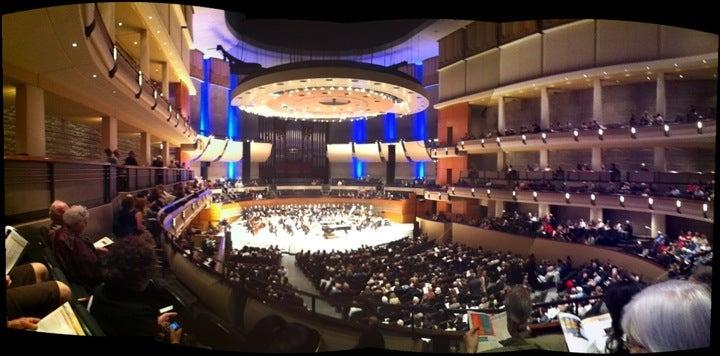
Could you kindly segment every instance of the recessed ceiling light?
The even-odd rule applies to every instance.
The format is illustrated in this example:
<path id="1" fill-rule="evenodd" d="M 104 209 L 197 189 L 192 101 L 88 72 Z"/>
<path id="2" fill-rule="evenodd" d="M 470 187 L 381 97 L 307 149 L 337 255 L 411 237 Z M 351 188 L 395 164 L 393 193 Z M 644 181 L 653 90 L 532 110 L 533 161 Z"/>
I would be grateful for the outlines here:
<path id="1" fill-rule="evenodd" d="M 136 41 L 134 41 L 133 44 L 136 45 L 139 43 Z"/>
<path id="2" fill-rule="evenodd" d="M 159 34 L 160 32 L 160 30 L 158 30 L 155 32 Z"/>
<path id="3" fill-rule="evenodd" d="M 95 74 L 93 74 L 92 77 L 95 78 L 98 76 Z"/>
<path id="4" fill-rule="evenodd" d="M 73 47 L 77 47 L 77 43 L 72 43 L 71 46 Z"/>
<path id="5" fill-rule="evenodd" d="M 679 78 L 683 79 L 681 78 L 683 78 L 685 77 L 681 74 L 680 73 Z"/>
<path id="6" fill-rule="evenodd" d="M 151 16 L 147 17 L 151 20 L 154 18 Z"/>
<path id="7" fill-rule="evenodd" d="M 673 66 L 678 67 L 678 64 L 676 63 L 673 64 L 675 65 Z"/>
<path id="8" fill-rule="evenodd" d="M 589 77 L 585 74 L 583 74 L 583 77 L 585 78 Z"/>
<path id="9" fill-rule="evenodd" d="M 648 66 L 644 67 L 648 70 L 651 68 Z"/>
<path id="10" fill-rule="evenodd" d="M 602 74 L 607 75 L 607 72 L 605 71 L 602 72 L 604 73 Z"/>
<path id="11" fill-rule="evenodd" d="M 646 76 L 647 81 L 648 80 L 650 80 L 652 79 L 648 76 Z"/>
<path id="12" fill-rule="evenodd" d="M 703 58 L 702 63 L 706 64 L 708 62 L 706 61 L 708 60 L 704 59 Z"/>
<path id="13" fill-rule="evenodd" d="M 123 26 L 123 23 L 122 22 L 118 22 L 118 26 L 121 27 Z"/>

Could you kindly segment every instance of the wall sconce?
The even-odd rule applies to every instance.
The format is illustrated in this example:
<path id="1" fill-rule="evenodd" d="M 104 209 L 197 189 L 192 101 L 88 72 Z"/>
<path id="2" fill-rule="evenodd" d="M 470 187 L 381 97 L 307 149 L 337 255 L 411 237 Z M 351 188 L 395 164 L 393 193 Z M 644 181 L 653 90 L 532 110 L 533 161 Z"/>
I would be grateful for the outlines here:
<path id="1" fill-rule="evenodd" d="M 624 206 L 625 199 L 623 195 L 620 195 L 619 200 L 620 206 L 624 207 L 625 205 Z"/>
<path id="2" fill-rule="evenodd" d="M 541 138 L 543 142 L 543 143 L 547 143 L 547 134 L 544 132 L 541 133 Z"/>
<path id="3" fill-rule="evenodd" d="M 113 55 L 112 53 L 113 61 L 113 67 L 109 70 L 108 74 L 110 78 L 114 78 L 114 76 L 118 68 L 117 63 L 117 57 L 118 53 L 117 50 L 117 46 L 113 45 Z"/>
<path id="4" fill-rule="evenodd" d="M 170 103 L 168 106 L 169 115 L 167 120 L 165 121 L 169 122 L 172 117 L 172 106 Z"/>
<path id="5" fill-rule="evenodd" d="M 523 144 L 527 144 L 526 142 L 526 138 L 527 139 L 525 134 L 524 133 L 521 137 Z"/>
<path id="6" fill-rule="evenodd" d="M 636 135 L 637 131 L 635 127 L 631 127 L 630 131 L 631 135 L 632 138 L 635 139 L 638 137 Z"/>
<path id="7" fill-rule="evenodd" d="M 569 205 L 570 201 L 570 193 L 565 192 L 567 193 L 565 193 L 565 197 L 566 203 L 568 203 Z"/>
<path id="8" fill-rule="evenodd" d="M 461 141 L 460 143 L 461 149 L 464 149 L 464 141 Z"/>
<path id="9" fill-rule="evenodd" d="M 155 109 L 157 105 L 157 101 L 158 93 L 156 88 L 154 89 L 153 90 L 153 94 L 154 102 L 152 106 L 151 105 L 151 110 L 155 110 Z"/>
<path id="10" fill-rule="evenodd" d="M 698 134 L 702 134 L 703 133 L 702 131 L 703 125 L 701 121 L 698 121 L 697 124 L 697 130 Z"/>
<path id="11" fill-rule="evenodd" d="M 475 194 L 475 188 L 471 188 L 471 194 L 474 198 Z"/>
<path id="12" fill-rule="evenodd" d="M 603 140 L 603 136 L 604 132 L 603 129 L 598 129 L 598 138 L 599 140 Z"/>
<path id="13" fill-rule="evenodd" d="M 487 197 L 490 198 L 491 194 L 491 190 L 489 189 L 487 189 L 486 194 L 487 192 Z"/>
<path id="14" fill-rule="evenodd" d="M 596 205 L 596 196 L 593 192 L 590 196 L 591 204 L 592 206 Z"/>
<path id="15" fill-rule="evenodd" d="M 176 124 L 173 126 L 176 128 L 179 126 L 180 122 L 180 120 L 176 118 Z"/>
<path id="16" fill-rule="evenodd" d="M 702 208 L 704 218 L 709 219 L 708 216 L 708 205 L 707 203 L 703 203 Z"/>
<path id="17" fill-rule="evenodd" d="M 451 190 L 453 195 L 455 195 L 455 187 L 452 187 Z"/>
<path id="18" fill-rule="evenodd" d="M 447 146 L 446 148 L 445 146 L 445 155 L 447 156 L 449 151 Z"/>
<path id="19" fill-rule="evenodd" d="M 681 200 L 677 199 L 676 202 L 676 206 L 678 214 L 679 213 L 681 213 L 681 207 L 682 205 Z"/>
<path id="20" fill-rule="evenodd" d="M 481 147 L 484 148 L 485 148 L 485 140 L 483 139 L 481 139 Z"/>
<path id="21" fill-rule="evenodd" d="M 538 200 L 538 195 L 537 191 L 534 191 L 533 194 L 533 200 L 537 202 Z"/>
<path id="22" fill-rule="evenodd" d="M 514 190 L 512 191 L 513 199 L 513 200 L 517 200 L 517 192 L 518 191 Z"/>
<path id="23" fill-rule="evenodd" d="M 142 93 L 142 84 L 143 76 L 142 71 L 138 71 L 137 84 L 138 82 L 138 91 L 135 95 L 136 99 L 139 99 Z"/>
<path id="24" fill-rule="evenodd" d="M 498 146 L 499 148 L 500 146 L 501 141 L 500 137 L 496 137 L 496 142 Z"/>
<path id="25" fill-rule="evenodd" d="M 663 128 L 664 128 L 664 133 L 666 137 L 669 137 L 670 135 L 670 129 L 669 125 L 665 124 Z"/>
<path id="26" fill-rule="evenodd" d="M 573 130 L 573 137 L 576 142 L 580 141 L 579 140 L 579 133 L 577 129 Z"/>
<path id="27" fill-rule="evenodd" d="M 653 205 L 654 201 L 652 197 L 649 197 L 648 200 L 648 209 L 653 210 Z"/>

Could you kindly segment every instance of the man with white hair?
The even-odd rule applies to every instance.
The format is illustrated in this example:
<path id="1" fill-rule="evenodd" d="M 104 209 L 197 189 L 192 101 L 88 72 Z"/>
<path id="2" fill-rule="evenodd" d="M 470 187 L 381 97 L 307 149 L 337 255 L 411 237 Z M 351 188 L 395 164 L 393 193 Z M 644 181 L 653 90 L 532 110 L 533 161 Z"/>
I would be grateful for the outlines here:
<path id="1" fill-rule="evenodd" d="M 90 241 L 80 236 L 87 226 L 89 221 L 89 212 L 84 206 L 74 205 L 67 210 L 63 216 L 64 225 L 59 229 L 53 232 L 50 237 L 50 241 L 52 249 L 64 273 L 72 280 L 81 284 L 90 290 L 100 283 L 101 277 L 99 259 L 99 255 L 107 253 L 107 249 L 103 248 L 96 249 Z"/>
<path id="2" fill-rule="evenodd" d="M 667 352 L 705 348 L 710 347 L 711 333 L 711 293 L 708 287 L 701 284 L 679 280 L 672 280 L 652 285 L 635 295 L 629 304 L 625 306 L 621 323 L 627 337 L 628 350 L 632 353 L 659 352 Z"/>
<path id="3" fill-rule="evenodd" d="M 51 229 L 54 227 L 59 227 L 63 225 L 63 221 L 62 219 L 64 212 L 70 208 L 67 203 L 59 200 L 55 200 L 51 205 L 49 211 L 49 217 L 51 221 Z"/>

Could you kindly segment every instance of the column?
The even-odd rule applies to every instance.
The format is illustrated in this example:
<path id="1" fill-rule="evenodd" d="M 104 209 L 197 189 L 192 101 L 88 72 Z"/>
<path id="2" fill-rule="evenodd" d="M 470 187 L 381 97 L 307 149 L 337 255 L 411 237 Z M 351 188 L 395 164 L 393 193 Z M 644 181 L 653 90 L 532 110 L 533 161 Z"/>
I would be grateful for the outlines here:
<path id="1" fill-rule="evenodd" d="M 654 237 L 660 232 L 666 233 L 666 215 L 653 213 L 652 215 L 651 213 L 651 236 Z"/>
<path id="2" fill-rule="evenodd" d="M 138 155 L 138 163 L 144 166 L 148 166 L 152 163 L 151 150 L 151 135 L 146 132 L 141 132 L 140 152 Z"/>
<path id="3" fill-rule="evenodd" d="M 166 167 L 167 167 L 170 161 L 170 146 L 168 141 L 163 141 L 162 144 L 162 157 Z"/>
<path id="4" fill-rule="evenodd" d="M 169 81 L 168 66 L 167 62 L 162 62 L 161 66 L 162 68 L 162 87 L 161 89 L 164 97 L 169 101 Z"/>
<path id="5" fill-rule="evenodd" d="M 664 147 L 654 147 L 654 171 L 660 172 L 664 172 L 667 170 L 666 155 L 666 148 Z"/>
<path id="6" fill-rule="evenodd" d="M 539 151 L 539 168 L 542 170 L 548 167 L 548 162 L 549 150 L 545 149 L 543 149 Z"/>
<path id="7" fill-rule="evenodd" d="M 109 148 L 112 150 L 118 149 L 118 138 L 117 119 L 113 117 L 108 116 L 104 116 L 102 119 L 101 126 L 102 142 L 103 148 Z"/>
<path id="8" fill-rule="evenodd" d="M 37 87 L 25 84 L 19 84 L 16 89 L 16 154 L 26 154 L 30 156 L 37 156 L 44 157 L 46 153 L 45 124 L 44 97 L 44 91 Z"/>
<path id="9" fill-rule="evenodd" d="M 590 209 L 590 213 L 589 220 L 598 222 L 603 220 L 603 209 L 598 207 L 591 207 Z"/>
<path id="10" fill-rule="evenodd" d="M 600 78 L 595 78 L 593 82 L 593 118 L 601 123 L 603 114 L 602 111 L 602 89 L 601 82 Z"/>
<path id="11" fill-rule="evenodd" d="M 549 129 L 550 125 L 550 112 L 548 91 L 547 87 L 542 87 L 540 90 L 540 106 L 541 112 L 540 119 L 540 127 L 544 130 Z"/>
<path id="12" fill-rule="evenodd" d="M 538 205 L 538 215 L 541 219 L 542 218 L 548 215 L 550 212 L 549 204 L 545 204 L 541 203 L 539 204 Z"/>
<path id="13" fill-rule="evenodd" d="M 506 153 L 502 151 L 498 151 L 497 154 L 497 171 L 503 171 L 504 168 L 506 163 Z"/>
<path id="14" fill-rule="evenodd" d="M 115 35 L 115 30 L 116 26 L 115 19 L 115 3 L 111 2 L 107 2 L 98 4 L 99 11 L 102 19 L 106 26 L 108 34 L 114 44 L 116 38 Z"/>
<path id="15" fill-rule="evenodd" d="M 666 101 L 665 78 L 665 73 L 658 73 L 657 77 L 656 86 L 656 113 L 661 114 L 664 119 L 667 119 L 666 114 Z"/>
<path id="16" fill-rule="evenodd" d="M 499 132 L 504 134 L 505 128 L 505 113 L 504 100 L 504 96 L 503 98 L 502 96 L 498 98 L 498 130 Z"/>
<path id="17" fill-rule="evenodd" d="M 142 30 L 140 33 L 140 42 L 139 40 L 140 48 L 140 62 L 139 64 L 141 69 L 145 76 L 149 75 L 150 71 L 150 40 L 148 35 L 148 31 Z"/>
<path id="18" fill-rule="evenodd" d="M 592 150 L 592 160 L 591 162 L 592 170 L 597 172 L 601 170 L 602 166 L 602 154 L 601 147 L 593 147 Z"/>

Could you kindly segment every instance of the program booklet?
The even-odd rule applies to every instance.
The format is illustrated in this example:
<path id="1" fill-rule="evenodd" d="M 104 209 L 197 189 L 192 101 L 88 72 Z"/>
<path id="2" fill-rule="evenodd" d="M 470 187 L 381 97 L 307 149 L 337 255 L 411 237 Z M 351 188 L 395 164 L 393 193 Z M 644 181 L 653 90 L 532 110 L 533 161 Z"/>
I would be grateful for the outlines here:
<path id="1" fill-rule="evenodd" d="M 507 314 L 504 312 L 497 314 L 490 314 L 471 311 L 467 313 L 467 322 L 470 328 L 471 329 L 478 325 L 479 327 L 476 333 L 479 339 L 477 350 L 474 352 L 480 352 L 502 347 L 501 341 L 510 338 L 510 335 L 507 329 Z"/>
<path id="2" fill-rule="evenodd" d="M 104 237 L 93 243 L 93 245 L 96 249 L 99 248 L 105 247 L 109 245 L 114 243 L 114 241 L 107 237 Z"/>
<path id="3" fill-rule="evenodd" d="M 37 332 L 53 333 L 57 334 L 85 336 L 85 334 L 72 308 L 68 302 L 67 302 L 40 320 L 37 325 Z"/>
<path id="4" fill-rule="evenodd" d="M 593 317 L 582 319 L 572 314 L 566 313 L 558 313 L 558 320 L 561 326 L 568 347 L 568 351 L 574 353 L 602 353 L 605 347 L 608 337 L 606 330 L 612 327 L 612 320 L 609 313 Z"/>
<path id="5" fill-rule="evenodd" d="M 6 262 L 6 275 L 9 274 L 10 270 L 15 267 L 16 264 L 23 254 L 28 243 L 28 241 L 18 234 L 16 230 L 10 226 L 6 226 L 6 234 L 7 234 L 5 242 Z"/>

